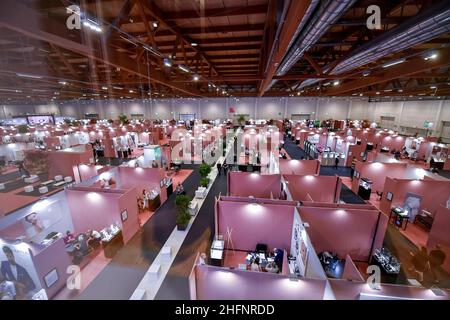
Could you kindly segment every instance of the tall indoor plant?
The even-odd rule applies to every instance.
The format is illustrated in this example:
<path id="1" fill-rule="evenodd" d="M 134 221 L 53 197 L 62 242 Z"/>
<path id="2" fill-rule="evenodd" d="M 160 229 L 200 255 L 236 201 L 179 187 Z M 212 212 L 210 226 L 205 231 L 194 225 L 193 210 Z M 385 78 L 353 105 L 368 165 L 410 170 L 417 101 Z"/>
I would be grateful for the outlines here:
<path id="1" fill-rule="evenodd" d="M 191 218 L 189 211 L 189 204 L 191 200 L 190 196 L 184 195 L 178 195 L 177 194 L 175 203 L 176 209 L 176 219 L 177 229 L 180 230 L 186 230 L 188 224 Z"/>
<path id="2" fill-rule="evenodd" d="M 212 170 L 211 166 L 205 163 L 202 163 L 199 167 L 199 173 L 201 177 L 200 183 L 202 187 L 207 187 L 210 181 L 211 180 L 207 177 Z"/>

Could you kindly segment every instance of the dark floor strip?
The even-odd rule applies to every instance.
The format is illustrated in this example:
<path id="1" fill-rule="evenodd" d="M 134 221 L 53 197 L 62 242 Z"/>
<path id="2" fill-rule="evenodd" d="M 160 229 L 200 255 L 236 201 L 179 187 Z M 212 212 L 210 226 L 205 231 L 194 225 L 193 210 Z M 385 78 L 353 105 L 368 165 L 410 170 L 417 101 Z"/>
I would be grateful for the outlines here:
<path id="1" fill-rule="evenodd" d="M 200 210 L 193 224 L 176 257 L 157 294 L 155 299 L 173 300 L 174 299 L 189 299 L 189 288 L 188 277 L 194 263 L 197 252 L 205 252 L 209 256 L 208 248 L 210 248 L 214 235 L 214 230 L 215 222 L 214 211 L 215 197 L 220 194 L 225 195 L 227 191 L 227 177 L 223 174 L 217 177 L 210 190 L 207 197 Z"/>
<path id="2" fill-rule="evenodd" d="M 169 198 L 162 206 L 132 239 L 116 254 L 112 260 L 77 298 L 83 300 L 107 299 L 108 300 L 125 300 L 129 299 L 172 232 L 176 225 L 175 220 L 175 199 L 176 195 L 172 194 Z M 193 196 L 199 184 L 200 178 L 196 165 L 183 165 L 183 169 L 194 169 L 193 173 L 184 181 L 183 185 L 188 195 Z"/>
<path id="3" fill-rule="evenodd" d="M 306 152 L 293 142 L 290 138 L 286 137 L 284 139 L 284 148 L 288 154 L 291 158 L 291 159 L 295 159 L 299 160 L 303 158 L 308 160 L 313 159 Z"/>

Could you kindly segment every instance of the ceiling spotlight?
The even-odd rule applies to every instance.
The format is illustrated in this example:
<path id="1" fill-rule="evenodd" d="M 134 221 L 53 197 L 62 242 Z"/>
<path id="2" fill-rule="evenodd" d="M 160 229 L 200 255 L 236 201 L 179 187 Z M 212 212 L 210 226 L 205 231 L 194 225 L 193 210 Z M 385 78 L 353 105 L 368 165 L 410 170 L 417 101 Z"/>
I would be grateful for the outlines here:
<path id="1" fill-rule="evenodd" d="M 378 91 L 375 93 L 378 95 L 381 93 Z"/>
<path id="2" fill-rule="evenodd" d="M 368 70 L 364 70 L 366 71 L 363 71 L 362 75 L 365 77 L 369 76 L 370 75 L 370 71 Z"/>
<path id="3" fill-rule="evenodd" d="M 401 92 L 399 93 L 403 92 L 403 89 L 398 89 L 398 92 Z"/>
<path id="4" fill-rule="evenodd" d="M 65 81 L 59 81 L 58 83 L 62 85 L 67 85 L 67 82 Z"/>
<path id="5" fill-rule="evenodd" d="M 133 90 L 129 90 L 129 93 L 134 93 L 134 91 Z"/>
<path id="6" fill-rule="evenodd" d="M 428 53 L 427 56 L 424 57 L 424 60 L 436 59 L 438 56 L 439 55 L 435 52 L 430 52 L 432 53 Z"/>
<path id="7" fill-rule="evenodd" d="M 320 86 L 319 86 L 315 89 L 320 90 Z"/>
<path id="8" fill-rule="evenodd" d="M 430 89 L 436 89 L 438 87 L 434 86 L 430 86 Z"/>
<path id="9" fill-rule="evenodd" d="M 363 96 L 363 93 L 360 93 L 359 96 Z"/>
<path id="10" fill-rule="evenodd" d="M 333 83 L 334 86 L 340 85 L 338 84 L 340 83 L 339 80 L 335 80 Z"/>
<path id="11" fill-rule="evenodd" d="M 104 90 L 105 90 L 109 89 L 105 86 L 102 86 L 103 91 Z"/>
<path id="12" fill-rule="evenodd" d="M 152 23 L 153 28 L 158 28 L 158 22 L 155 21 L 153 22 Z"/>
<path id="13" fill-rule="evenodd" d="M 172 67 L 172 61 L 170 59 L 166 58 L 164 58 L 164 65 L 167 67 Z"/>
<path id="14" fill-rule="evenodd" d="M 193 77 L 194 82 L 195 81 L 198 81 L 200 79 L 198 75 L 196 73 Z"/>
<path id="15" fill-rule="evenodd" d="M 193 42 L 192 41 L 191 46 L 195 47 L 199 45 L 197 44 L 199 43 Z"/>

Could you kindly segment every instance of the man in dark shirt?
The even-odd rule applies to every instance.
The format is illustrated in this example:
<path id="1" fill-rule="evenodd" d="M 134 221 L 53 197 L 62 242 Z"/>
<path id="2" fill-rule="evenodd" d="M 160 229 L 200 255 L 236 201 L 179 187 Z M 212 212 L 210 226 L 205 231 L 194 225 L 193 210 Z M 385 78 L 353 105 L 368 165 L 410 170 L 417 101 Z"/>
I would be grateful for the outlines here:
<path id="1" fill-rule="evenodd" d="M 438 244 L 437 243 L 434 249 L 430 251 L 429 256 L 430 270 L 433 277 L 434 282 L 437 283 L 440 281 L 437 279 L 436 272 L 443 264 L 445 262 L 446 256 L 445 252 L 442 250 L 440 245 Z"/>
<path id="2" fill-rule="evenodd" d="M 16 263 L 14 254 L 12 250 L 7 246 L 3 246 L 2 249 L 8 261 L 2 261 L 1 264 L 0 271 L 4 278 L 9 281 L 13 282 L 15 286 L 18 293 L 25 295 L 36 288 L 36 287 L 31 277 L 25 268 Z"/>

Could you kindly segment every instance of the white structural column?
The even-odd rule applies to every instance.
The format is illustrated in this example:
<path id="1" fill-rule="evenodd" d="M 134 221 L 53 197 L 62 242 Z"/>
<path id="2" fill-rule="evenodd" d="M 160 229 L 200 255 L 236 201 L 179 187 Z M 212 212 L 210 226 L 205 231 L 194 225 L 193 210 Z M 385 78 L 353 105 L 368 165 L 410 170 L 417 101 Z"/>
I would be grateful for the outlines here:
<path id="1" fill-rule="evenodd" d="M 396 127 L 399 132 L 400 130 L 401 121 L 403 114 L 404 106 L 405 102 L 403 101 L 400 108 L 400 113 L 398 117 L 396 117 Z"/>
<path id="2" fill-rule="evenodd" d="M 314 119 L 317 120 L 315 119 L 319 119 L 318 111 L 319 109 L 319 103 L 320 99 L 316 99 L 315 115 Z"/>
<path id="3" fill-rule="evenodd" d="M 352 110 L 352 105 L 353 101 L 354 100 L 350 99 L 347 112 L 347 117 L 345 118 L 350 119 L 351 112 Z"/>
<path id="4" fill-rule="evenodd" d="M 442 132 L 441 133 L 442 129 L 443 121 L 441 117 L 442 116 L 442 112 L 444 101 L 445 100 L 440 100 L 434 123 L 435 133 L 436 136 L 441 136 Z"/>
<path id="5" fill-rule="evenodd" d="M 284 115 L 283 119 L 289 118 L 288 117 L 288 105 L 289 99 L 288 97 L 284 99 Z"/>

